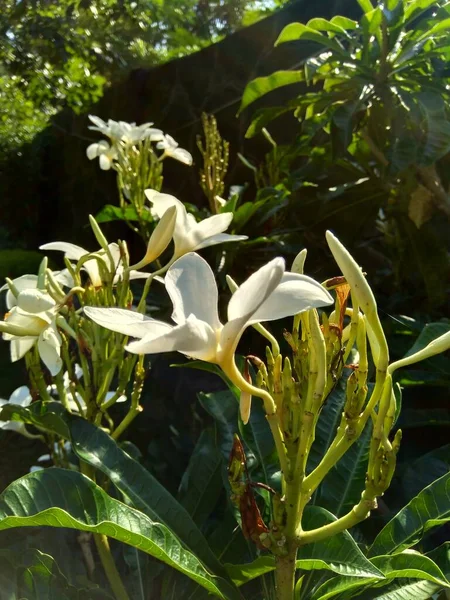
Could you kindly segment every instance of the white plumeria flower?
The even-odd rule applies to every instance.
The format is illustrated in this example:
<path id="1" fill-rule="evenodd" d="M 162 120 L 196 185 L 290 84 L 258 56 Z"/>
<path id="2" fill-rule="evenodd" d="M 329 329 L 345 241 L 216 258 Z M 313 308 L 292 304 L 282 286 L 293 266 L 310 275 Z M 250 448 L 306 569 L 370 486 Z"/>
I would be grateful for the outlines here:
<path id="1" fill-rule="evenodd" d="M 56 322 L 58 308 L 53 298 L 49 295 L 37 289 L 27 289 L 19 293 L 16 303 L 5 317 L 5 321 L 0 323 L 3 334 L 3 339 L 11 342 L 10 350 L 12 363 L 19 360 L 37 343 L 39 355 L 52 375 L 56 375 L 62 367 L 62 361 L 60 355 L 62 339 L 57 329 Z"/>
<path id="2" fill-rule="evenodd" d="M 37 289 L 38 283 L 38 276 L 33 274 L 26 274 L 12 280 L 14 287 L 20 292 L 30 289 Z M 64 269 L 65 270 L 52 272 L 57 283 L 64 287 L 72 288 L 74 284 L 73 280 L 68 270 Z M 0 288 L 0 292 L 7 290 L 6 297 L 6 303 L 8 310 L 17 304 L 16 297 L 10 289 L 7 283 Z"/>
<path id="3" fill-rule="evenodd" d="M 4 405 L 9 403 L 25 407 L 29 406 L 32 401 L 31 393 L 27 386 L 21 386 L 13 392 L 8 400 L 0 399 L 0 410 Z M 29 433 L 24 423 L 17 421 L 0 421 L 0 429 L 5 430 L 11 430 L 21 434 L 29 438 L 36 438 L 41 436 Z"/>
<path id="4" fill-rule="evenodd" d="M 114 273 L 113 283 L 115 284 L 121 279 L 124 270 L 119 246 L 115 243 L 108 244 L 108 246 L 113 259 L 114 265 L 112 270 L 109 259 L 103 249 L 94 253 L 101 258 L 106 268 L 111 274 Z M 72 243 L 62 242 L 52 242 L 40 246 L 40 250 L 55 250 L 64 252 L 64 256 L 70 260 L 78 261 L 83 257 L 91 253 L 87 250 Z M 102 280 L 98 260 L 94 258 L 83 263 L 83 268 L 88 274 L 92 284 L 95 287 L 101 287 L 103 283 Z M 147 279 L 151 274 L 140 272 L 132 269 L 129 273 L 129 279 Z"/>
<path id="5" fill-rule="evenodd" d="M 170 157 L 175 159 L 189 166 L 191 166 L 193 162 L 192 156 L 186 149 L 180 148 L 178 143 L 169 134 L 164 135 L 162 141 L 157 142 L 156 148 L 164 151 L 160 158 Z"/>
<path id="6" fill-rule="evenodd" d="M 112 168 L 113 162 L 118 156 L 116 148 L 114 146 L 110 146 L 104 139 L 100 141 L 89 145 L 86 150 L 86 154 L 89 160 L 92 160 L 98 157 L 99 159 L 100 168 L 103 170 L 108 170 Z"/>
<path id="7" fill-rule="evenodd" d="M 174 254 L 171 261 L 173 261 L 187 253 L 196 251 L 206 247 L 227 242 L 235 242 L 248 239 L 248 236 L 236 235 L 232 235 L 223 233 L 230 225 L 233 219 L 233 213 L 229 212 L 211 216 L 198 223 L 193 215 L 187 212 L 183 203 L 172 195 L 161 193 L 155 190 L 149 189 L 145 191 L 146 198 L 152 203 L 152 214 L 161 219 L 166 212 L 171 207 L 175 205 L 177 212 L 173 236 L 174 244 Z"/>
<path id="8" fill-rule="evenodd" d="M 115 144 L 122 142 L 126 145 L 134 145 L 143 140 L 149 138 L 151 142 L 159 141 L 164 139 L 164 134 L 160 129 L 152 128 L 153 123 L 145 123 L 139 126 L 134 123 L 128 123 L 124 121 L 115 121 L 111 119 L 106 122 L 95 116 L 89 114 L 89 119 L 95 124 L 88 129 L 100 132 L 111 139 L 112 143 Z"/>
<path id="9" fill-rule="evenodd" d="M 194 253 L 189 253 L 176 261 L 168 270 L 165 280 L 165 285 L 174 306 L 172 316 L 175 326 L 147 317 L 139 313 L 122 309 L 85 307 L 84 311 L 95 322 L 111 330 L 140 339 L 126 345 L 127 351 L 138 354 L 150 354 L 173 351 L 178 351 L 190 357 L 218 364 L 229 378 L 239 386 L 242 380 L 234 361 L 234 354 L 238 343 L 245 329 L 255 323 L 280 319 L 310 309 L 334 303 L 332 297 L 318 282 L 307 276 L 286 272 L 284 259 L 276 258 L 261 268 L 242 284 L 231 298 L 228 307 L 228 322 L 224 325 L 220 322 L 218 314 L 218 291 L 213 272 L 206 261 Z"/>

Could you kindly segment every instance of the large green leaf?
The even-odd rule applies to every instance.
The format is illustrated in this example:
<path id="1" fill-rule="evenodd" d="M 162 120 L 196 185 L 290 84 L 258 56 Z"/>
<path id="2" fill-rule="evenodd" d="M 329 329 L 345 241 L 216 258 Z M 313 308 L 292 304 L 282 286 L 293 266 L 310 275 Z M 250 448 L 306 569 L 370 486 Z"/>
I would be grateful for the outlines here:
<path id="1" fill-rule="evenodd" d="M 272 75 L 257 78 L 250 82 L 245 88 L 238 114 L 239 114 L 249 105 L 266 94 L 281 87 L 304 81 L 304 76 L 302 71 L 281 70 L 270 74 Z"/>
<path id="2" fill-rule="evenodd" d="M 384 574 L 386 580 L 373 579 L 369 581 L 347 577 L 334 577 L 319 587 L 314 594 L 311 600 L 327 600 L 345 592 L 345 597 L 352 597 L 361 589 L 365 589 L 365 593 L 370 595 L 369 588 L 373 586 L 380 588 L 385 586 L 390 589 L 392 580 L 400 578 L 408 581 L 401 583 L 395 581 L 395 586 L 399 583 L 399 589 L 409 589 L 411 584 L 410 579 L 417 579 L 431 582 L 439 587 L 450 587 L 449 583 L 441 570 L 429 557 L 410 551 L 405 552 L 391 556 L 380 556 L 372 559 L 372 563 Z M 381 598 L 384 592 L 377 591 Z M 387 597 L 395 598 L 393 594 Z"/>
<path id="3" fill-rule="evenodd" d="M 401 477 L 401 485 L 407 499 L 415 497 L 422 489 L 450 471 L 450 443 L 440 448 L 434 450 L 421 456 L 416 460 L 407 462 Z M 448 423 L 450 425 L 450 410 Z"/>
<path id="4" fill-rule="evenodd" d="M 37 402 L 26 408 L 5 404 L 6 418 L 20 417 L 24 422 L 39 425 L 40 418 L 57 426 L 58 433 L 72 442 L 72 448 L 79 458 L 105 473 L 122 493 L 130 500 L 133 505 L 153 520 L 164 524 L 215 574 L 226 577 L 226 572 L 209 547 L 206 540 L 187 511 L 148 471 L 121 449 L 111 437 L 100 429 L 81 418 L 66 412 L 59 402 L 45 403 Z"/>
<path id="5" fill-rule="evenodd" d="M 407 505 L 397 513 L 394 517 L 382 530 L 378 535 L 370 548 L 369 555 L 374 556 L 385 554 L 392 554 L 400 552 L 404 549 L 413 546 L 422 536 L 425 532 L 434 527 L 450 521 L 450 474 L 449 472 L 424 489 Z"/>
<path id="6" fill-rule="evenodd" d="M 107 222 L 118 220 L 127 221 L 146 221 L 153 222 L 153 218 L 150 211 L 144 210 L 139 216 L 134 206 L 121 207 L 107 204 L 97 214 L 95 218 L 98 223 Z"/>
<path id="7" fill-rule="evenodd" d="M 53 557 L 36 549 L 30 548 L 20 552 L 7 549 L 0 550 L 0 600 L 20 600 L 24 598 L 29 598 L 33 600 L 76 600 L 111 599 L 107 592 L 94 586 L 90 589 L 76 587 L 70 584 L 59 568 Z"/>
<path id="8" fill-rule="evenodd" d="M 287 42 L 301 40 L 314 42 L 333 50 L 340 55 L 350 58 L 344 50 L 335 40 L 320 33 L 312 27 L 299 23 L 291 23 L 283 29 L 275 43 L 275 46 Z M 338 28 L 330 23 L 330 27 L 336 29 Z"/>
<path id="9" fill-rule="evenodd" d="M 0 496 L 0 531 L 15 527 L 36 526 L 63 527 L 102 534 L 135 547 L 154 556 L 168 565 L 180 571 L 217 596 L 228 599 L 230 586 L 227 582 L 211 574 L 191 552 L 185 549 L 176 537 L 165 525 L 153 521 L 142 513 L 110 497 L 100 487 L 80 473 L 57 468 L 50 468 L 28 474 L 12 483 Z"/>
<path id="10" fill-rule="evenodd" d="M 445 543 L 436 548 L 431 551 L 426 553 L 426 557 L 427 556 L 436 563 L 443 573 L 447 581 L 450 581 L 450 542 L 445 542 Z"/>

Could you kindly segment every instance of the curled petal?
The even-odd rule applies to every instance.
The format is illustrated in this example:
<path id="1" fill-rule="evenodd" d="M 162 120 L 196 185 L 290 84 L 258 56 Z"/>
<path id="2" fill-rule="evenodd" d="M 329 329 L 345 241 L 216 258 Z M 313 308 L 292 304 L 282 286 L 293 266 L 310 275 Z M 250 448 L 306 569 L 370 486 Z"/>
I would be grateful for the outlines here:
<path id="1" fill-rule="evenodd" d="M 56 250 L 64 252 L 65 256 L 69 259 L 78 261 L 84 255 L 88 254 L 88 251 L 74 244 L 69 243 L 65 242 L 52 242 L 40 246 L 39 249 L 44 250 Z"/>
<path id="2" fill-rule="evenodd" d="M 19 277 L 13 280 L 13 284 L 19 293 L 25 290 L 32 289 L 36 289 L 37 287 L 38 278 L 37 275 L 30 274 L 26 274 Z M 9 288 L 7 283 L 0 288 L 0 292 L 7 290 L 6 299 L 6 303 L 8 310 L 17 304 L 16 298 Z"/>
<path id="3" fill-rule="evenodd" d="M 215 330 L 221 328 L 221 324 L 219 320 L 217 307 L 218 301 L 218 291 L 213 272 L 207 262 L 196 253 L 188 253 L 176 261 L 169 269 L 165 278 L 166 288 L 172 301 L 174 308 L 172 315 L 173 320 L 179 325 L 183 324 L 191 314 L 198 319 L 207 323 Z"/>
<path id="4" fill-rule="evenodd" d="M 210 246 L 224 243 L 233 242 L 244 241 L 248 239 L 248 236 L 242 235 L 233 235 L 224 233 L 220 233 L 210 237 L 205 240 L 201 243 L 196 246 L 195 250 L 199 250 Z"/>
<path id="5" fill-rule="evenodd" d="M 35 337 L 23 337 L 16 339 L 12 339 L 10 343 L 10 350 L 11 362 L 15 362 L 19 360 L 33 347 L 36 342 L 37 338 Z"/>
<path id="6" fill-rule="evenodd" d="M 137 338 L 142 338 L 148 335 L 158 336 L 163 334 L 172 329 L 171 325 L 145 316 L 134 311 L 115 308 L 107 308 L 85 307 L 84 311 L 86 315 L 99 325 L 116 332 L 129 336 Z"/>
<path id="7" fill-rule="evenodd" d="M 194 358 L 211 362 L 215 362 L 216 352 L 216 335 L 212 328 L 206 323 L 190 315 L 186 321 L 181 325 L 174 327 L 162 336 L 157 337 L 149 335 L 139 341 L 130 343 L 126 348 L 130 352 L 138 354 L 152 354 L 173 351 L 177 351 Z"/>
<path id="8" fill-rule="evenodd" d="M 41 359 L 50 372 L 52 376 L 58 374 L 62 367 L 62 360 L 60 356 L 61 338 L 55 327 L 49 326 L 46 330 L 42 332 L 38 339 L 38 349 Z"/>

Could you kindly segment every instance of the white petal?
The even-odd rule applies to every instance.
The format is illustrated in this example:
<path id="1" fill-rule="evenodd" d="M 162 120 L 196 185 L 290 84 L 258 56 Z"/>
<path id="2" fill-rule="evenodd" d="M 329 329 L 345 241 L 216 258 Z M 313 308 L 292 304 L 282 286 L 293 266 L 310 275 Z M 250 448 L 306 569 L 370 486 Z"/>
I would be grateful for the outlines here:
<path id="1" fill-rule="evenodd" d="M 30 274 L 26 274 L 19 277 L 13 280 L 15 286 L 19 292 L 30 289 L 36 289 L 37 285 L 38 279 L 37 275 Z M 0 292 L 1 291 L 7 290 L 6 303 L 8 310 L 9 310 L 18 303 L 14 295 L 10 290 L 8 284 L 6 284 L 0 288 Z"/>
<path id="2" fill-rule="evenodd" d="M 267 264 L 262 267 L 248 278 L 233 295 L 228 306 L 228 317 L 229 321 L 243 317 L 251 318 L 251 316 L 271 294 L 279 284 L 283 276 L 285 265 L 284 259 L 280 258 L 275 258 Z"/>
<path id="3" fill-rule="evenodd" d="M 26 407 L 32 403 L 32 399 L 29 388 L 26 386 L 22 386 L 13 391 L 9 399 L 9 402 L 15 404 Z"/>
<path id="4" fill-rule="evenodd" d="M 34 345 L 37 339 L 36 337 L 23 337 L 23 338 L 11 340 L 10 344 L 10 348 L 11 362 L 15 362 L 23 357 Z"/>
<path id="5" fill-rule="evenodd" d="M 23 311 L 34 314 L 43 312 L 53 308 L 56 304 L 52 297 L 45 293 L 44 293 L 37 289 L 28 289 L 19 293 L 17 300 L 17 306 Z"/>
<path id="6" fill-rule="evenodd" d="M 74 287 L 74 283 L 73 278 L 68 269 L 64 269 L 60 271 L 54 271 L 53 274 L 58 284 L 64 287 L 70 288 Z"/>
<path id="7" fill-rule="evenodd" d="M 63 362 L 60 356 L 61 338 L 55 327 L 50 326 L 38 337 L 38 350 L 41 359 L 50 372 L 52 376 L 58 374 L 62 367 Z"/>
<path id="8" fill-rule="evenodd" d="M 172 301 L 174 308 L 172 319 L 179 325 L 185 322 L 190 315 L 194 315 L 198 319 L 207 323 L 215 330 L 221 327 L 218 315 L 218 291 L 213 272 L 207 262 L 196 253 L 189 253 L 177 260 L 169 269 L 165 278 L 166 288 Z"/>
<path id="9" fill-rule="evenodd" d="M 177 210 L 176 222 L 173 237 L 175 245 L 183 245 L 185 239 L 193 225 L 197 225 L 192 215 L 188 214 L 182 202 L 173 196 L 172 195 L 160 193 L 154 190 L 149 189 L 144 191 L 147 198 L 152 204 L 151 213 L 160 219 L 170 207 L 175 206 Z M 194 220 L 194 223 L 190 222 L 189 216 Z"/>
<path id="10" fill-rule="evenodd" d="M 206 240 L 211 237 L 221 233 L 227 229 L 233 218 L 233 213 L 223 213 L 225 214 L 215 215 L 203 220 L 198 223 L 194 223 L 188 235 L 184 232 L 186 239 L 185 243 L 187 247 L 183 248 L 185 252 L 194 250 L 200 247 L 201 244 Z"/>
<path id="11" fill-rule="evenodd" d="M 177 351 L 194 358 L 211 362 L 215 362 L 216 354 L 216 335 L 212 328 L 206 323 L 197 319 L 192 314 L 183 324 L 173 328 L 167 333 L 159 337 L 147 336 L 139 341 L 130 343 L 126 348 L 129 352 L 140 354 L 152 354 L 171 351 Z"/>
<path id="12" fill-rule="evenodd" d="M 149 279 L 147 278 L 151 276 L 151 273 L 147 273 L 139 271 L 133 270 L 132 269 L 129 273 L 129 279 L 131 280 L 144 279 Z"/>
<path id="13" fill-rule="evenodd" d="M 98 143 L 94 143 L 89 145 L 86 149 L 86 153 L 88 160 L 92 160 L 96 158 L 98 154 Z"/>
<path id="14" fill-rule="evenodd" d="M 111 161 L 110 157 L 106 154 L 101 154 L 99 158 L 99 162 L 101 170 L 110 170 L 111 166 Z"/>
<path id="15" fill-rule="evenodd" d="M 66 257 L 72 260 L 78 261 L 84 255 L 88 254 L 88 251 L 74 244 L 69 243 L 65 242 L 52 242 L 40 246 L 39 249 L 44 250 L 56 250 L 64 252 Z"/>
<path id="16" fill-rule="evenodd" d="M 169 154 L 171 157 L 177 160 L 186 165 L 191 166 L 193 162 L 193 158 L 191 154 L 186 150 L 181 148 L 177 148 L 174 150 L 172 150 Z"/>
<path id="17" fill-rule="evenodd" d="M 169 324 L 153 319 L 134 311 L 115 308 L 107 308 L 85 307 L 84 311 L 86 315 L 98 324 L 113 331 L 137 338 L 142 338 L 147 335 L 160 336 L 173 328 Z"/>
<path id="18" fill-rule="evenodd" d="M 249 322 L 254 323 L 279 319 L 297 314 L 306 310 L 332 304 L 334 300 L 329 293 L 323 288 L 321 284 L 307 276 L 294 273 L 285 273 L 279 285 L 258 309 L 253 314 Z"/>
<path id="19" fill-rule="evenodd" d="M 242 235 L 234 235 L 223 233 L 221 233 L 208 238 L 198 245 L 197 245 L 195 249 L 198 250 L 214 245 L 223 243 L 243 241 L 248 239 L 248 236 Z"/>
<path id="20" fill-rule="evenodd" d="M 115 396 L 116 392 L 110 391 L 109 393 L 108 391 L 105 397 L 105 402 L 107 402 L 113 398 Z M 116 403 L 122 403 L 126 401 L 127 401 L 127 399 L 126 395 L 122 395 L 117 398 Z"/>

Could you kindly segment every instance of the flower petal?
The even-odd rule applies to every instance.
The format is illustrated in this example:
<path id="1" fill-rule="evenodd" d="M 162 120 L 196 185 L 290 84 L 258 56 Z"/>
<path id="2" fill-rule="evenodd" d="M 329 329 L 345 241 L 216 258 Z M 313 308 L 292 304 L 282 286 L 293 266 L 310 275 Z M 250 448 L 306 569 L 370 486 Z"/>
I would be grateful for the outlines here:
<path id="1" fill-rule="evenodd" d="M 101 169 L 104 170 L 110 170 L 111 168 L 112 162 L 110 158 L 107 154 L 103 153 L 99 156 L 99 164 Z"/>
<path id="2" fill-rule="evenodd" d="M 70 260 L 74 260 L 78 261 L 84 255 L 88 254 L 88 251 L 74 244 L 69 243 L 65 242 L 52 242 L 40 246 L 39 249 L 42 250 L 56 250 L 61 251 L 65 253 L 65 257 L 69 258 Z"/>
<path id="3" fill-rule="evenodd" d="M 243 317 L 250 318 L 253 313 L 257 310 L 276 288 L 281 281 L 284 273 L 285 263 L 283 258 L 276 258 L 271 261 L 262 267 L 248 278 L 233 295 L 228 306 L 228 317 L 229 321 Z"/>
<path id="4" fill-rule="evenodd" d="M 27 386 L 21 386 L 13 391 L 9 399 L 9 402 L 15 404 L 26 407 L 30 405 L 32 401 L 30 390 Z"/>
<path id="5" fill-rule="evenodd" d="M 58 374 L 62 367 L 63 363 L 60 354 L 62 340 L 60 335 L 57 330 L 56 325 L 53 324 L 47 327 L 41 334 L 38 339 L 38 350 L 41 359 L 50 372 L 52 376 Z"/>
<path id="6" fill-rule="evenodd" d="M 15 362 L 23 357 L 34 345 L 36 341 L 37 337 L 23 337 L 23 338 L 11 340 L 10 345 L 10 350 L 11 362 Z"/>
<path id="7" fill-rule="evenodd" d="M 328 305 L 333 303 L 333 298 L 323 286 L 310 277 L 303 275 L 288 272 L 284 274 L 280 283 L 277 287 L 253 314 L 249 322 L 251 324 L 259 322 L 275 320 L 294 315 L 309 309 Z"/>
<path id="8" fill-rule="evenodd" d="M 191 166 L 193 162 L 193 158 L 191 154 L 186 150 L 182 148 L 176 148 L 176 149 L 169 152 L 168 151 L 168 155 L 186 165 Z"/>
<path id="9" fill-rule="evenodd" d="M 98 324 L 106 328 L 119 333 L 137 338 L 142 338 L 147 335 L 161 336 L 173 327 L 166 323 L 147 317 L 140 313 L 129 310 L 114 308 L 107 308 L 85 307 L 84 311 L 86 315 Z"/>
<path id="10" fill-rule="evenodd" d="M 223 233 L 218 234 L 208 238 L 198 245 L 196 246 L 195 250 L 199 250 L 210 246 L 219 244 L 223 243 L 243 241 L 247 240 L 249 236 L 241 235 L 234 235 Z"/>
<path id="11" fill-rule="evenodd" d="M 55 306 L 56 304 L 51 296 L 37 289 L 28 289 L 19 293 L 17 300 L 17 305 L 19 309 L 32 314 L 40 313 L 49 310 Z"/>
<path id="12" fill-rule="evenodd" d="M 184 323 L 178 326 L 171 328 L 171 330 L 163 335 L 158 337 L 151 335 L 145 337 L 139 341 L 131 343 L 124 348 L 130 352 L 140 354 L 152 354 L 164 352 L 177 351 L 194 358 L 211 362 L 215 362 L 216 352 L 216 335 L 212 328 L 206 323 L 198 319 L 191 314 Z"/>
<path id="13" fill-rule="evenodd" d="M 191 314 L 198 319 L 207 323 L 215 330 L 222 328 L 218 315 L 218 291 L 213 272 L 207 262 L 196 253 L 188 253 L 176 261 L 169 269 L 165 278 L 166 288 L 172 301 L 174 308 L 171 318 L 179 325 L 183 324 Z"/>

